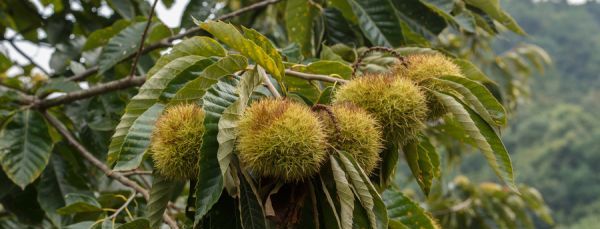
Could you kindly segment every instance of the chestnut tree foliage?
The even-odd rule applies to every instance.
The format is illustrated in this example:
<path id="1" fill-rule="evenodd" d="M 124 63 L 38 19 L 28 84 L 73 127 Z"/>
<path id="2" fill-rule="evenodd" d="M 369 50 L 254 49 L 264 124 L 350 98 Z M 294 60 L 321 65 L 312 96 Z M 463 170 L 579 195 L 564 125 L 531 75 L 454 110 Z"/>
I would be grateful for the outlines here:
<path id="1" fill-rule="evenodd" d="M 30 61 L 23 66 L 10 58 L 3 47 L 0 56 L 0 228 L 160 228 L 373 228 L 533 228 L 535 223 L 553 224 L 552 218 L 539 192 L 516 181 L 510 157 L 500 138 L 500 133 L 518 104 L 528 93 L 528 76 L 534 71 L 541 71 L 550 61 L 543 50 L 531 44 L 522 44 L 497 55 L 489 43 L 501 33 L 527 34 L 501 7 L 498 0 L 242 0 L 190 1 L 183 12 L 181 28 L 170 28 L 153 15 L 157 1 L 129 0 L 8 0 L 0 2 L 0 36 L 3 46 L 10 46 Z M 436 102 L 428 105 L 429 110 L 439 110 L 440 114 L 427 119 L 414 138 L 400 140 L 393 138 L 384 141 L 374 172 L 365 172 L 353 155 L 341 150 L 331 149 L 314 175 L 293 181 L 263 176 L 245 166 L 238 156 L 238 123 L 248 107 L 260 100 L 279 99 L 317 110 L 329 110 L 342 86 L 371 75 L 389 74 L 412 55 L 443 55 L 461 74 L 429 76 L 418 88 Z M 199 159 L 190 180 L 170 179 L 157 172 L 149 150 L 156 122 L 164 111 L 179 104 L 196 104 L 204 113 L 202 142 L 194 151 Z M 461 153 L 478 151 L 498 178 L 498 183 L 475 184 L 464 176 L 450 177 Z M 34 59 L 16 45 L 22 42 L 53 48 L 49 71 L 40 68 Z M 160 0 L 168 8 L 175 0 Z"/>

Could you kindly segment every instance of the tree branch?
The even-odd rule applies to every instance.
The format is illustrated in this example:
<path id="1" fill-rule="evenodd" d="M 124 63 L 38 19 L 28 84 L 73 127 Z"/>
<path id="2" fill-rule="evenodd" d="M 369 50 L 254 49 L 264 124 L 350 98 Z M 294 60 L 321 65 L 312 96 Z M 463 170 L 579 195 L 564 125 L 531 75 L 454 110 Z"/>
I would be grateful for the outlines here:
<path id="1" fill-rule="evenodd" d="M 145 41 L 151 22 L 158 0 L 154 0 L 154 2 L 149 13 L 146 25 L 143 33 L 142 34 L 140 41 L 138 46 L 139 46 L 138 50 L 135 55 L 131 68 L 129 75 L 130 78 L 134 77 L 134 76 L 136 72 L 136 68 L 143 50 Z"/>
<path id="2" fill-rule="evenodd" d="M 195 34 L 202 31 L 199 27 L 195 27 L 186 31 L 186 32 L 169 37 L 155 43 L 148 45 L 145 49 L 141 49 L 137 52 L 133 53 L 129 57 L 123 60 L 127 60 L 133 57 L 139 53 L 144 54 L 160 48 L 168 47 L 172 46 L 172 42 L 179 39 Z M 240 15 L 244 13 L 268 6 L 269 5 L 277 3 L 282 0 L 266 0 L 248 6 L 227 14 L 217 17 L 216 20 L 226 20 Z M 90 68 L 84 72 L 73 76 L 69 77 L 69 80 L 74 81 L 80 81 L 98 72 L 98 67 L 96 66 Z"/>
<path id="3" fill-rule="evenodd" d="M 64 95 L 49 99 L 40 100 L 32 104 L 33 107 L 43 109 L 54 106 L 56 106 L 91 97 L 109 92 L 128 88 L 133 86 L 137 86 L 141 85 L 145 82 L 146 78 L 142 76 L 138 77 L 126 78 L 94 86 L 84 90 L 68 93 Z"/>
<path id="4" fill-rule="evenodd" d="M 34 62 L 32 58 L 30 57 L 23 51 L 17 46 L 15 45 L 13 40 L 7 40 L 8 43 L 22 56 L 26 59 L 33 65 L 42 71 L 46 76 L 50 76 L 50 74 L 43 68 L 35 62 Z"/>
<path id="5" fill-rule="evenodd" d="M 112 171 L 108 166 L 98 159 L 81 144 L 78 141 L 62 124 L 60 121 L 46 111 L 43 111 L 42 113 L 46 120 L 64 137 L 68 144 L 77 150 L 82 157 L 109 177 L 113 179 L 126 186 L 131 188 L 137 192 L 142 194 L 145 199 L 149 201 L 149 192 L 145 189 L 135 182 L 126 177 L 122 174 L 118 172 Z M 177 224 L 166 212 L 163 216 L 163 218 L 167 224 L 173 228 L 178 228 Z"/>
<path id="6" fill-rule="evenodd" d="M 339 78 L 330 77 L 326 75 L 313 74 L 300 72 L 295 71 L 287 69 L 286 68 L 285 73 L 288 75 L 307 80 L 315 80 L 327 82 L 343 84 L 348 83 L 348 80 L 343 79 Z"/>
<path id="7" fill-rule="evenodd" d="M 272 94 L 277 98 L 281 98 L 281 96 L 272 83 L 268 77 L 267 73 L 265 71 L 261 66 L 257 66 L 257 71 L 263 80 L 263 83 L 266 84 L 267 87 Z"/>

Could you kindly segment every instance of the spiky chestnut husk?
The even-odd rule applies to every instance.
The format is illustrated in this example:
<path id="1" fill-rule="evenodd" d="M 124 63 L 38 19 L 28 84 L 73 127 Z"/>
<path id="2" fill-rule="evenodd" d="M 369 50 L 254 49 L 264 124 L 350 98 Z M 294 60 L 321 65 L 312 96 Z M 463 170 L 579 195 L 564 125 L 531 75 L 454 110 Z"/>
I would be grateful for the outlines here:
<path id="1" fill-rule="evenodd" d="M 438 53 L 430 54 L 414 54 L 406 56 L 403 63 L 396 65 L 394 72 L 395 75 L 409 79 L 421 86 L 434 90 L 439 90 L 441 86 L 426 80 L 428 79 L 448 75 L 459 76 L 463 76 L 463 75 L 459 67 L 455 64 L 447 57 Z M 432 93 L 426 92 L 425 94 L 429 111 L 428 115 L 428 119 L 432 120 L 440 117 L 447 113 L 447 111 L 444 106 Z"/>
<path id="2" fill-rule="evenodd" d="M 270 177 L 283 180 L 285 182 L 296 182 L 301 181 L 317 173 L 327 157 L 326 146 L 326 137 L 322 125 L 315 114 L 307 107 L 288 100 L 280 100 L 266 99 L 254 103 L 246 110 L 238 125 L 238 142 L 237 146 L 240 161 L 243 167 L 263 177 Z"/>
<path id="3" fill-rule="evenodd" d="M 333 105 L 330 110 L 331 114 L 328 111 L 320 110 L 318 114 L 325 127 L 328 142 L 333 149 L 344 151 L 351 155 L 363 169 L 366 174 L 370 174 L 376 167 L 380 158 L 379 154 L 383 148 L 381 127 L 375 118 L 361 108 L 350 103 Z"/>
<path id="4" fill-rule="evenodd" d="M 418 87 L 414 83 L 407 79 L 381 74 L 368 75 L 355 79 L 344 85 L 338 90 L 335 96 L 335 103 L 343 103 L 350 102 L 364 109 L 375 117 L 383 127 L 385 140 L 391 143 L 398 143 L 402 144 L 414 139 L 417 135 L 424 127 L 424 122 L 427 113 L 427 109 L 425 97 Z"/>
<path id="5" fill-rule="evenodd" d="M 202 138 L 205 129 L 203 124 L 205 115 L 203 110 L 195 104 L 183 104 L 167 108 L 156 122 L 151 141 L 150 150 L 154 165 L 158 172 L 165 177 L 172 180 L 183 181 L 196 177 L 198 173 L 198 169 L 199 151 L 202 144 Z"/>

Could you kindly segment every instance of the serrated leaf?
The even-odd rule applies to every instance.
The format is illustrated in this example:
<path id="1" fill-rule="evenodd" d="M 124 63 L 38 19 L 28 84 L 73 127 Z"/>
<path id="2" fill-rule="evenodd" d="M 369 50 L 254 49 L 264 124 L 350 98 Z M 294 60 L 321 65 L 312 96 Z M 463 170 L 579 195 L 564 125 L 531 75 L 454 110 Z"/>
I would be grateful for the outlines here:
<path id="1" fill-rule="evenodd" d="M 134 53 L 138 49 L 139 45 L 139 41 L 140 34 L 142 34 L 146 26 L 146 22 L 139 22 L 129 26 L 121 31 L 116 35 L 110 39 L 108 43 L 103 49 L 100 55 L 99 60 L 99 75 L 105 72 L 121 61 L 125 59 Z"/>
<path id="2" fill-rule="evenodd" d="M 394 144 L 388 144 L 385 148 L 381 153 L 381 160 L 377 175 L 378 175 L 377 180 L 378 188 L 380 192 L 386 189 L 393 180 L 395 174 L 396 168 L 399 158 L 399 148 Z"/>
<path id="3" fill-rule="evenodd" d="M 348 20 L 354 24 L 356 24 L 358 20 L 355 14 L 353 13 L 352 8 L 348 2 L 348 0 L 327 0 L 327 5 L 335 8 L 341 12 L 344 17 L 344 18 Z"/>
<path id="4" fill-rule="evenodd" d="M 101 212 L 102 208 L 100 204 L 97 200 L 90 196 L 82 194 L 72 193 L 65 196 L 65 200 L 67 204 L 66 206 L 61 208 L 57 209 L 57 213 L 62 215 L 66 215 L 85 212 Z"/>
<path id="5" fill-rule="evenodd" d="M 499 0 L 465 0 L 466 3 L 474 6 L 480 9 L 486 13 L 492 18 L 499 22 L 507 28 L 516 33 L 521 35 L 525 35 L 525 32 L 510 15 L 501 9 L 500 5 Z"/>
<path id="6" fill-rule="evenodd" d="M 147 80 L 140 88 L 138 94 L 132 98 L 126 108 L 125 112 L 116 128 L 111 140 L 109 147 L 108 158 L 108 164 L 111 165 L 117 161 L 125 143 L 125 138 L 134 122 L 142 114 L 153 105 L 158 102 L 159 98 L 165 94 L 173 94 L 185 83 L 197 77 L 203 69 L 213 63 L 213 61 L 199 56 L 185 56 L 172 61 L 163 68 L 153 77 Z"/>
<path id="7" fill-rule="evenodd" d="M 472 106 L 473 109 L 486 121 L 491 125 L 501 126 L 506 125 L 506 112 L 501 104 L 486 87 L 476 82 L 463 77 L 451 76 L 443 76 L 438 78 L 438 80 L 443 82 L 443 84 L 453 89 L 461 95 L 466 103 Z"/>
<path id="8" fill-rule="evenodd" d="M 162 56 L 158 59 L 153 67 L 148 71 L 147 76 L 148 78 L 153 76 L 157 72 L 166 65 L 172 61 L 178 58 L 186 56 L 204 56 L 202 57 L 220 56 L 218 57 L 226 56 L 226 51 L 218 42 L 211 38 L 202 36 L 190 37 L 192 38 L 185 39 L 181 42 L 175 45 L 168 54 Z"/>
<path id="9" fill-rule="evenodd" d="M 160 103 L 156 103 L 138 117 L 133 123 L 124 139 L 123 147 L 116 162 L 114 169 L 116 171 L 123 171 L 132 170 L 138 168 L 142 162 L 142 160 L 150 143 L 152 131 L 154 130 L 154 124 L 166 106 Z"/>
<path id="10" fill-rule="evenodd" d="M 150 228 L 158 228 L 162 225 L 163 219 L 163 215 L 170 199 L 172 195 L 175 182 L 171 181 L 164 177 L 159 174 L 155 173 L 154 178 L 150 192 L 150 198 L 148 202 L 146 215 L 150 222 Z"/>
<path id="11" fill-rule="evenodd" d="M 16 113 L 6 122 L 0 131 L 0 163 L 6 175 L 16 184 L 23 189 L 41 175 L 49 160 L 53 146 L 47 125 L 42 115 L 36 111 L 28 109 Z"/>
<path id="12" fill-rule="evenodd" d="M 352 68 L 347 64 L 338 61 L 324 60 L 320 60 L 311 63 L 305 66 L 294 66 L 293 69 L 301 72 L 317 74 L 328 75 L 331 77 L 340 78 L 349 80 L 352 75 Z"/>
<path id="13" fill-rule="evenodd" d="M 148 220 L 143 218 L 139 218 L 137 219 L 136 219 L 116 227 L 116 229 L 143 229 L 150 228 L 150 224 Z"/>
<path id="14" fill-rule="evenodd" d="M 208 89 L 221 78 L 228 75 L 231 75 L 246 68 L 248 64 L 248 60 L 244 57 L 240 55 L 230 55 L 221 59 L 204 70 L 200 75 L 200 76 L 184 85 L 172 98 L 170 102 L 171 104 L 183 102 L 194 102 L 200 100 L 206 91 Z"/>
<path id="15" fill-rule="evenodd" d="M 212 22 L 205 22 L 200 24 L 200 27 L 210 33 L 222 42 L 234 49 L 238 51 L 243 55 L 248 57 L 264 68 L 275 77 L 279 82 L 283 78 L 284 72 L 283 64 L 281 61 L 281 57 L 268 39 L 253 30 L 249 29 L 244 29 L 244 35 L 236 28 L 232 25 L 228 23 L 210 21 Z"/>
<path id="16" fill-rule="evenodd" d="M 239 208 L 240 214 L 241 224 L 244 229 L 262 229 L 267 228 L 267 225 L 265 215 L 263 211 L 262 202 L 260 199 L 256 189 L 253 185 L 251 179 L 241 172 L 237 173 L 240 178 L 239 192 L 240 196 L 239 201 Z"/>
<path id="17" fill-rule="evenodd" d="M 219 10 L 223 8 L 216 5 L 223 2 L 216 0 L 204 0 L 202 1 L 190 1 L 185 8 L 181 17 L 181 28 L 189 28 L 195 26 L 194 20 L 200 21 L 204 21 L 209 18 L 210 14 L 219 15 Z"/>
<path id="18" fill-rule="evenodd" d="M 353 223 L 354 201 L 355 203 L 354 195 L 351 190 L 350 185 L 347 179 L 346 174 L 340 165 L 334 157 L 330 155 L 330 162 L 336 189 L 337 193 L 337 198 L 339 199 L 340 207 L 340 211 L 339 215 L 341 223 L 341 228 L 352 228 Z"/>
<path id="19" fill-rule="evenodd" d="M 456 58 L 451 58 L 452 62 L 458 66 L 463 74 L 464 75 L 469 79 L 484 83 L 489 82 L 493 82 L 475 65 L 469 61 L 467 60 Z"/>
<path id="20" fill-rule="evenodd" d="M 388 228 L 388 217 L 385 205 L 379 193 L 375 188 L 368 177 L 361 168 L 351 156 L 344 152 L 340 152 L 340 160 L 344 166 L 346 173 L 354 188 L 355 193 L 360 201 L 361 204 L 367 212 L 371 227 L 373 228 L 383 229 Z"/>
<path id="21" fill-rule="evenodd" d="M 225 109 L 218 123 L 218 127 L 219 131 L 217 135 L 217 138 L 219 145 L 217 156 L 223 177 L 225 175 L 229 167 L 229 166 L 235 145 L 237 124 L 242 115 L 253 92 L 257 86 L 261 85 L 262 81 L 256 71 L 247 71 L 242 75 L 236 90 L 239 99 L 237 100 Z"/>
<path id="22" fill-rule="evenodd" d="M 292 42 L 298 43 L 301 47 L 302 53 L 305 57 L 309 57 L 314 56 L 313 49 L 312 39 L 313 29 L 312 31 L 313 23 L 313 17 L 316 13 L 313 7 L 313 4 L 308 1 L 304 0 L 289 0 L 286 2 L 285 17 L 285 22 L 288 38 Z"/>
<path id="23" fill-rule="evenodd" d="M 389 190 L 384 193 L 384 198 L 387 208 L 388 215 L 390 219 L 390 222 L 397 221 L 407 228 L 439 229 L 440 228 L 431 215 L 424 210 L 416 203 L 410 199 L 400 192 L 392 190 Z M 389 225 L 396 225 L 392 228 L 404 228 L 396 223 L 392 223 Z"/>
<path id="24" fill-rule="evenodd" d="M 357 36 L 358 31 L 345 19 L 342 12 L 335 8 L 328 7 L 323 10 L 323 16 L 325 23 L 325 37 L 324 39 L 327 44 L 345 44 L 353 46 L 360 46 L 363 42 L 362 35 L 361 37 Z M 323 56 L 323 51 L 325 51 L 325 47 L 322 47 L 321 56 Z M 350 8 L 349 7 L 350 13 L 352 13 Z"/>
<path id="25" fill-rule="evenodd" d="M 425 195 L 429 195 L 429 193 L 433 180 L 436 176 L 436 172 L 432 161 L 436 159 L 430 159 L 430 154 L 427 149 L 418 142 L 411 142 L 403 147 L 403 151 L 407 162 L 420 187 L 423 191 Z M 439 159 L 438 161 L 438 167 L 439 165 Z M 437 169 L 439 172 L 439 167 Z"/>
<path id="26" fill-rule="evenodd" d="M 232 77 L 226 77 L 221 79 L 218 83 L 213 85 L 206 93 L 203 98 L 203 109 L 205 112 L 205 120 L 204 118 L 205 132 L 203 138 L 203 143 L 200 151 L 199 172 L 198 182 L 196 186 L 196 207 L 195 224 L 197 225 L 219 199 L 223 190 L 223 180 L 217 156 L 219 146 L 217 138 L 218 130 L 218 123 L 224 111 L 228 107 L 238 99 L 236 91 L 238 80 Z"/>
<path id="27" fill-rule="evenodd" d="M 351 6 L 354 13 L 358 19 L 358 24 L 365 35 L 371 42 L 374 46 L 396 47 L 402 44 L 403 39 L 403 35 L 400 29 L 401 27 L 400 23 L 395 15 L 394 8 L 389 0 L 348 0 L 348 2 Z"/>
<path id="28" fill-rule="evenodd" d="M 395 8 L 395 12 L 398 18 L 404 22 L 409 27 L 402 31 L 408 30 L 412 31 L 421 36 L 429 39 L 433 39 L 447 26 L 444 19 L 418 0 L 405 0 L 403 1 L 391 1 Z M 402 33 L 407 34 L 407 31 Z"/>
<path id="29" fill-rule="evenodd" d="M 81 51 L 86 51 L 91 50 L 104 45 L 107 44 L 110 39 L 125 28 L 131 24 L 131 21 L 124 19 L 120 19 L 113 23 L 111 26 L 96 30 L 90 34 L 87 38 L 85 43 Z"/>
<path id="30" fill-rule="evenodd" d="M 467 106 L 464 105 L 452 96 L 437 92 L 433 92 L 436 96 L 453 115 L 456 120 L 462 125 L 469 135 L 468 137 L 473 140 L 476 145 L 482 152 L 486 158 L 490 166 L 499 178 L 501 178 L 512 190 L 517 190 L 514 182 L 514 178 L 511 159 L 505 147 L 493 128 Z"/>

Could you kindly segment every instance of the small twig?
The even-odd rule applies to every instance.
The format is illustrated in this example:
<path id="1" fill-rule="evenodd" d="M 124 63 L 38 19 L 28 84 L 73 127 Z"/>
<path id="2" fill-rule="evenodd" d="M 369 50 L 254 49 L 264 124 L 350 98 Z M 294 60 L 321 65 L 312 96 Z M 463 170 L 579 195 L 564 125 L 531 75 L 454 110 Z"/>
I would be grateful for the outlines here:
<path id="1" fill-rule="evenodd" d="M 348 81 L 348 80 L 332 77 L 325 75 L 314 74 L 299 72 L 287 69 L 286 69 L 284 74 L 307 80 L 314 80 L 327 82 L 344 84 L 349 82 Z"/>
<path id="2" fill-rule="evenodd" d="M 281 96 L 272 83 L 268 77 L 267 73 L 265 71 L 262 67 L 257 65 L 257 70 L 259 75 L 263 78 L 263 82 L 267 87 L 274 97 L 279 98 L 281 98 Z"/>
<path id="3" fill-rule="evenodd" d="M 33 65 L 39 69 L 41 71 L 47 76 L 51 75 L 43 68 L 38 64 L 30 57 L 15 44 L 13 40 L 7 40 L 8 43 L 22 56 L 26 59 Z"/>
<path id="4" fill-rule="evenodd" d="M 124 176 L 139 175 L 152 175 L 152 171 L 132 170 L 134 171 L 127 171 L 121 172 Z"/>
<path id="5" fill-rule="evenodd" d="M 131 188 L 142 195 L 146 200 L 149 200 L 149 192 L 145 189 L 135 182 L 126 177 L 122 174 L 118 172 L 112 171 L 108 166 L 98 159 L 90 152 L 64 127 L 60 121 L 46 111 L 43 111 L 42 113 L 46 120 L 58 131 L 60 135 L 64 137 L 68 144 L 77 150 L 82 157 L 109 177 L 113 179 L 126 186 Z M 172 228 L 178 228 L 177 224 L 168 214 L 164 214 L 163 217 L 164 221 Z"/>
<path id="6" fill-rule="evenodd" d="M 352 78 L 354 78 L 359 67 L 362 62 L 366 56 L 373 52 L 386 52 L 391 54 L 395 57 L 404 65 L 405 59 L 401 54 L 394 50 L 390 48 L 377 46 L 375 47 L 371 47 L 360 55 L 353 64 L 352 67 L 353 71 L 352 74 Z"/>
<path id="7" fill-rule="evenodd" d="M 147 36 L 148 31 L 151 24 L 152 18 L 154 14 L 155 8 L 157 4 L 158 0 L 154 0 L 154 2 L 149 13 L 146 25 L 143 33 L 142 34 L 139 44 L 138 50 L 135 55 L 131 68 L 129 75 L 130 78 L 133 78 L 136 72 L 136 68 L 139 61 L 139 59 L 143 51 L 146 36 Z"/>
<path id="8" fill-rule="evenodd" d="M 33 107 L 43 109 L 64 104 L 83 99 L 92 97 L 98 95 L 113 91 L 119 90 L 127 88 L 134 86 L 139 86 L 145 82 L 146 78 L 142 76 L 138 77 L 126 78 L 109 82 L 107 83 L 97 85 L 84 90 L 77 91 L 69 93 L 53 98 L 40 100 L 32 104 Z"/>
<path id="9" fill-rule="evenodd" d="M 120 212 L 121 212 L 126 208 L 127 208 L 130 203 L 134 200 L 137 193 L 135 190 L 134 190 L 132 194 L 121 207 L 116 210 L 109 218 L 110 219 L 116 218 Z"/>

